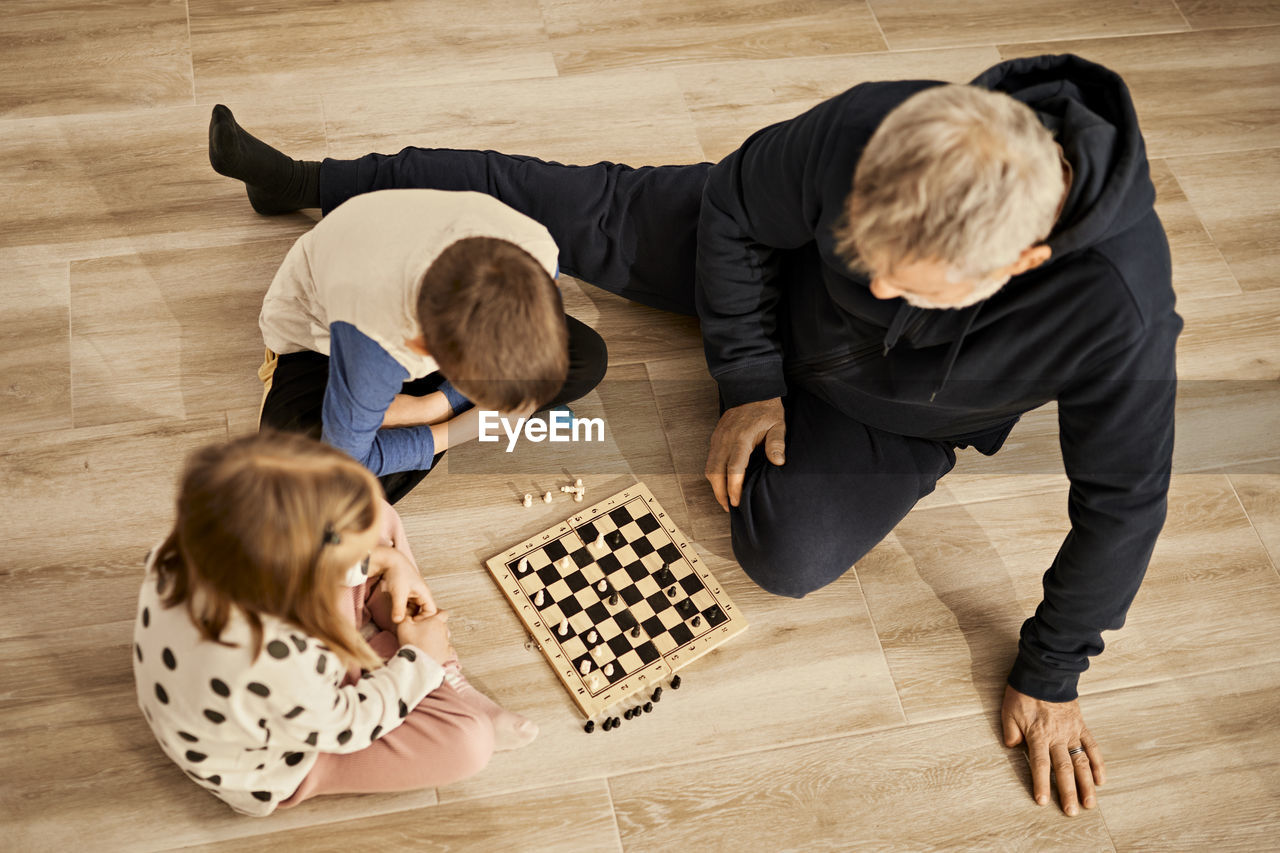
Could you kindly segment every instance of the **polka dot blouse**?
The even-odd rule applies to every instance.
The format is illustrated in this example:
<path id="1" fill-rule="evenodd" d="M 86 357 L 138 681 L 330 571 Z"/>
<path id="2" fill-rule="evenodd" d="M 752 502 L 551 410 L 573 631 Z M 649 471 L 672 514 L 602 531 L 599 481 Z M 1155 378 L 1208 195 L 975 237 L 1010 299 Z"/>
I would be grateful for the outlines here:
<path id="1" fill-rule="evenodd" d="M 356 684 L 341 686 L 345 670 L 336 654 L 292 624 L 264 617 L 263 648 L 256 662 L 251 659 L 251 632 L 247 620 L 234 613 L 221 637 L 235 648 L 203 640 L 182 606 L 165 609 L 156 590 L 157 574 L 150 556 L 138 603 L 132 652 L 138 703 L 161 748 L 188 776 L 242 814 L 265 817 L 295 791 L 321 752 L 348 753 L 362 749 L 401 724 L 411 709 L 443 682 L 442 666 L 414 646 L 403 646 L 387 665 L 364 676 Z"/>

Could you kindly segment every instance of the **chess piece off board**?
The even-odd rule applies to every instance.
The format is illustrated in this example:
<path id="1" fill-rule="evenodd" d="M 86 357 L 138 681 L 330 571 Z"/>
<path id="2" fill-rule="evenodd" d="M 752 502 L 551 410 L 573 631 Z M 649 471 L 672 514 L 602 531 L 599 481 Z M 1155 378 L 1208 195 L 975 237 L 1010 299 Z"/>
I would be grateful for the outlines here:
<path id="1" fill-rule="evenodd" d="M 666 678 L 747 628 L 746 620 L 645 485 L 640 483 L 582 510 L 562 522 L 503 551 L 485 562 L 489 571 L 583 714 L 590 719 L 625 699 L 660 684 Z"/>

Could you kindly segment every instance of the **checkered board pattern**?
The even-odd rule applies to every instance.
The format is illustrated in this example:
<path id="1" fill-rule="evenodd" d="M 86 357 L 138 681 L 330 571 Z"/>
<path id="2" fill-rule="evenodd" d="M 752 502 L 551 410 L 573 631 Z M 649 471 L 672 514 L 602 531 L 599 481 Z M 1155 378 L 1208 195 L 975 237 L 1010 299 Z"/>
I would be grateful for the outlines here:
<path id="1" fill-rule="evenodd" d="M 748 627 L 746 621 L 644 484 L 636 484 L 486 561 L 487 568 L 585 716 L 591 718 L 631 695 L 652 686 Z M 568 631 L 563 635 L 558 631 L 566 620 Z M 543 592 L 541 605 L 536 603 L 539 590 Z M 601 533 L 605 543 L 595 547 Z"/>

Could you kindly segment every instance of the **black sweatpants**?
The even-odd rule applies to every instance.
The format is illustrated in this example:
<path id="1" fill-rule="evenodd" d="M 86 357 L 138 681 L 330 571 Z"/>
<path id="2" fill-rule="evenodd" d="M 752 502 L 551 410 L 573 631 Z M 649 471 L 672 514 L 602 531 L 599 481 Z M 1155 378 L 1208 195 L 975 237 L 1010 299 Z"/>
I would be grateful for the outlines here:
<path id="1" fill-rule="evenodd" d="M 304 351 L 280 356 L 261 413 L 260 426 L 307 434 L 319 440 L 322 432 L 322 407 L 328 379 L 329 357 L 316 352 Z M 575 318 L 566 315 L 569 349 L 569 369 L 565 383 L 553 400 L 545 405 L 546 409 L 579 399 L 598 385 L 607 370 L 607 348 L 599 334 Z M 406 471 L 379 477 L 389 502 L 395 504 L 432 471 L 443 455 L 442 451 L 434 456 L 431 469 Z M 441 373 L 435 372 L 423 378 L 404 383 L 401 393 L 417 396 L 424 396 L 438 390 L 446 379 Z"/>
<path id="2" fill-rule="evenodd" d="M 709 163 L 639 168 L 604 162 L 588 166 L 572 166 L 489 151 L 407 148 L 393 156 L 373 154 L 351 161 L 324 160 L 318 185 L 325 214 L 353 195 L 382 189 L 415 188 L 481 191 L 547 226 L 560 249 L 562 271 L 643 305 L 693 315 L 697 224 Z M 891 530 L 955 463 L 954 444 L 900 436 L 876 430 L 797 387 L 784 400 L 787 424 L 787 462 L 779 468 L 766 461 L 761 447 L 751 457 L 739 506 L 730 512 L 735 555 L 746 572 L 762 589 L 798 598 L 837 579 Z"/>

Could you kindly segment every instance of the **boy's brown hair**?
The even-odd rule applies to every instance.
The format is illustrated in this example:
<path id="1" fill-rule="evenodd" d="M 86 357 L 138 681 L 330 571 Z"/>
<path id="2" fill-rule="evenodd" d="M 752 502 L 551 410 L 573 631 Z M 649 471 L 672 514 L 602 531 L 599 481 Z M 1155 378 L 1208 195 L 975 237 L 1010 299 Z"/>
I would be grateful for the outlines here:
<path id="1" fill-rule="evenodd" d="M 568 334 L 559 290 L 542 265 L 533 256 L 509 241 L 484 236 L 460 239 L 443 250 L 424 274 L 416 308 L 427 350 L 457 390 L 481 407 L 510 412 L 547 403 L 562 388 L 568 371 Z"/>
<path id="2" fill-rule="evenodd" d="M 157 553 L 158 588 L 167 607 L 183 605 L 204 638 L 218 643 L 235 607 L 251 626 L 254 658 L 261 652 L 263 614 L 291 622 L 326 644 L 345 662 L 373 670 L 383 663 L 339 609 L 339 597 L 346 574 L 376 544 L 381 490 L 373 476 L 347 455 L 305 436 L 267 431 L 203 448 L 189 455 L 180 488 L 175 526 Z"/>

